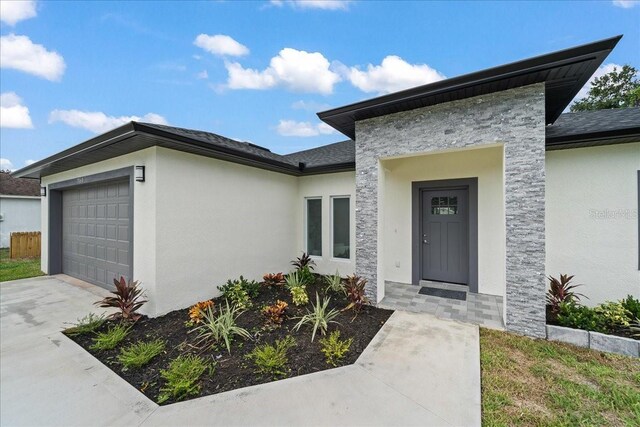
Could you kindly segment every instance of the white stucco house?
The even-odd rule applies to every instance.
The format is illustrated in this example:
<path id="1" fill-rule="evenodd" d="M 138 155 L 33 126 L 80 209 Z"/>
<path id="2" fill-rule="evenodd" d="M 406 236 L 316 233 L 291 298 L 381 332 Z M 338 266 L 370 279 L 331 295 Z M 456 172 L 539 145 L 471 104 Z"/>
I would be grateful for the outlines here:
<path id="1" fill-rule="evenodd" d="M 615 37 L 402 91 L 319 113 L 319 118 L 346 136 L 345 141 L 288 155 L 275 154 L 265 148 L 206 132 L 137 122 L 129 123 L 15 172 L 16 176 L 38 178 L 46 189 L 42 212 L 42 270 L 51 274 L 64 273 L 101 286 L 109 286 L 114 276 L 122 275 L 142 281 L 149 297 L 146 314 L 159 315 L 212 296 L 216 285 L 239 275 L 257 279 L 267 272 L 289 271 L 291 259 L 306 250 L 315 258 L 318 273 L 358 274 L 368 279 L 368 294 L 374 302 L 382 301 L 389 281 L 417 285 L 424 280 L 462 284 L 472 293 L 495 295 L 504 300 L 504 323 L 509 330 L 533 336 L 544 336 L 546 275 L 574 274 L 593 304 L 630 295 L 640 296 L 638 201 L 640 173 L 640 108 L 561 114 L 620 39 Z"/>
<path id="2" fill-rule="evenodd" d="M 0 172 L 0 248 L 6 248 L 10 246 L 10 235 L 14 232 L 31 232 L 40 231 L 41 221 L 40 184 L 37 179 L 15 178 L 9 172 Z"/>

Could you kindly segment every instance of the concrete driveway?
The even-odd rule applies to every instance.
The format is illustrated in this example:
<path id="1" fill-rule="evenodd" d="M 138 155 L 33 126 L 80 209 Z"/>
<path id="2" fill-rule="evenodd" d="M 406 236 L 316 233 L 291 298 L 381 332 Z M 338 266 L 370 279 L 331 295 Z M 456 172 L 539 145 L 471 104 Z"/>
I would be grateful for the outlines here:
<path id="1" fill-rule="evenodd" d="M 92 304 L 107 291 L 79 282 L 71 284 L 52 276 L 4 283 L 0 284 L 0 350 L 0 422 L 2 426 L 25 425 L 59 425 L 63 426 L 102 425 L 280 425 L 360 425 L 475 426 L 481 423 L 479 341 L 477 326 L 442 320 L 427 314 L 395 312 L 354 365 L 339 368 L 160 407 L 151 401 L 59 332 L 65 324 L 96 310 Z"/>

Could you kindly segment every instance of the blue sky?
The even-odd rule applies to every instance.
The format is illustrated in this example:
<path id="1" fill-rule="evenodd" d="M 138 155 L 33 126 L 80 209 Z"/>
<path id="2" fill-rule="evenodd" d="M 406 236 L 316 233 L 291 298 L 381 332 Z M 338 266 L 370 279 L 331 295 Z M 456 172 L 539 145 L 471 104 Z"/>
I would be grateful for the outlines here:
<path id="1" fill-rule="evenodd" d="M 250 141 L 282 154 L 345 139 L 318 122 L 315 112 L 409 87 L 624 33 L 624 38 L 606 61 L 604 71 L 616 64 L 630 64 L 640 69 L 640 3 L 620 1 L 558 2 L 294 2 L 84 2 L 42 1 L 12 5 L 3 1 L 1 13 L 0 86 L 2 94 L 0 140 L 1 168 L 21 168 L 29 161 L 38 160 L 76 144 L 132 118 L 215 132 L 231 138 Z"/>

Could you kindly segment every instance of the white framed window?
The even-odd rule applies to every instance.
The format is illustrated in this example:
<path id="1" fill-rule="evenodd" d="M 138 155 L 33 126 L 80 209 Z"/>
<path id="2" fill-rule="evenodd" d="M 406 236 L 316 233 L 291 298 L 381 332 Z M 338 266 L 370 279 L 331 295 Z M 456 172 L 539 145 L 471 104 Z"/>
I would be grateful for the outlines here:
<path id="1" fill-rule="evenodd" d="M 311 256 L 322 257 L 322 197 L 312 197 L 310 198 L 305 198 L 305 244 L 306 252 Z"/>
<path id="2" fill-rule="evenodd" d="M 350 259 L 351 252 L 350 247 L 351 224 L 350 223 L 350 196 L 333 196 L 331 199 L 331 231 L 332 257 L 338 259 Z"/>

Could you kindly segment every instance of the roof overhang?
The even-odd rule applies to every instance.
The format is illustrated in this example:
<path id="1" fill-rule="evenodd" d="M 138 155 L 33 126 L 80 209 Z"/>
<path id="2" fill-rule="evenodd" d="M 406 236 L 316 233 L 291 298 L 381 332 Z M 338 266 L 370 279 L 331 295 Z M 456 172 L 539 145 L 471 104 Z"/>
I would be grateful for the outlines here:
<path id="1" fill-rule="evenodd" d="M 640 126 L 635 127 L 618 129 L 599 132 L 594 132 L 554 137 L 546 136 L 546 150 L 548 151 L 565 149 L 618 144 L 640 142 Z"/>
<path id="2" fill-rule="evenodd" d="M 623 36 L 619 35 L 615 37 L 523 60 L 409 89 L 318 113 L 320 119 L 351 139 L 355 139 L 355 122 L 358 121 L 433 105 L 497 92 L 538 83 L 545 82 L 545 124 L 553 123 L 597 69 Z"/>

